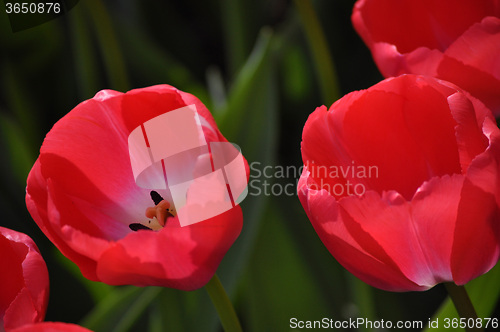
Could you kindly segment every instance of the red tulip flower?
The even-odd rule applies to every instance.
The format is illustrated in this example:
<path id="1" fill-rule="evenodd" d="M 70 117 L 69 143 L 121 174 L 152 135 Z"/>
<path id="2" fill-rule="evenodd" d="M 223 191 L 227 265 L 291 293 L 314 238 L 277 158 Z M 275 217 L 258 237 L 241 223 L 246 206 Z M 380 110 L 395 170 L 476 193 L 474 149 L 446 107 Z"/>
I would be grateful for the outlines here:
<path id="1" fill-rule="evenodd" d="M 43 322 L 47 306 L 49 291 L 49 283 L 47 267 L 34 242 L 26 235 L 6 228 L 0 227 L 0 279 L 0 331 L 13 332 L 41 332 L 45 331 L 76 332 L 90 331 L 77 325 L 55 322 Z"/>
<path id="2" fill-rule="evenodd" d="M 195 106 L 207 142 L 226 142 L 206 107 L 195 97 L 165 84 L 122 93 L 108 90 L 100 91 L 95 97 L 80 104 L 55 124 L 44 140 L 39 156 L 28 177 L 26 201 L 29 212 L 42 230 L 64 255 L 78 265 L 83 275 L 89 279 L 113 285 L 160 286 L 189 290 L 200 288 L 210 280 L 226 252 L 238 236 L 242 227 L 242 209 L 237 206 L 207 220 L 182 227 L 178 217 L 172 209 L 173 204 L 168 193 L 154 176 L 141 178 L 152 187 L 137 186 L 135 172 L 131 164 L 129 137 L 134 130 L 140 130 L 144 123 L 159 116 L 189 105 Z M 161 165 L 180 171 L 191 171 L 194 166 L 188 163 L 179 162 Z M 165 145 L 182 137 L 170 137 Z M 182 129 L 183 123 L 173 124 Z"/>
<path id="3" fill-rule="evenodd" d="M 360 279 L 373 286 L 392 291 L 426 290 L 441 282 L 451 282 L 462 285 L 490 270 L 498 262 L 500 250 L 500 132 L 490 111 L 479 101 L 453 84 L 428 77 L 412 75 L 404 75 L 384 80 L 366 90 L 350 93 L 333 104 L 328 111 L 323 105 L 310 115 L 304 127 L 302 145 L 302 156 L 305 167 L 298 184 L 299 198 L 314 228 L 329 251 L 343 266 Z"/>
<path id="4" fill-rule="evenodd" d="M 404 73 L 428 75 L 452 82 L 469 92 L 488 106 L 498 118 L 500 114 L 500 0 L 442 0 L 438 1 L 428 0 L 359 0 L 354 7 L 352 19 L 355 28 L 370 49 L 377 65 L 385 77 L 397 76 Z"/>
<path id="5" fill-rule="evenodd" d="M 28 325 L 24 325 L 18 328 L 10 330 L 6 330 L 6 332 L 92 332 L 85 328 L 78 325 L 59 322 L 42 322 L 40 323 Z"/>
<path id="6" fill-rule="evenodd" d="M 1 320 L 0 329 L 5 326 L 5 329 L 16 327 L 41 321 L 44 319 L 48 300 L 49 288 L 48 272 L 45 263 L 34 242 L 26 235 L 6 228 L 0 227 L 0 260 L 1 268 L 0 279 L 0 322 Z"/>

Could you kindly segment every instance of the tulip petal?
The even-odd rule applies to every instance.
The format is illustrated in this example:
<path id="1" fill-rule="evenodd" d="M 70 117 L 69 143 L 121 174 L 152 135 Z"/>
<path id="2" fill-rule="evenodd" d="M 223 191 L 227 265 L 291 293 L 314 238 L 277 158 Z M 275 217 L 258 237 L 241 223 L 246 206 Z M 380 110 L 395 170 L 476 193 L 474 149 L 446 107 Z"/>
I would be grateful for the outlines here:
<path id="1" fill-rule="evenodd" d="M 433 276 L 435 283 L 453 280 L 450 260 L 454 237 L 455 226 L 458 213 L 458 208 L 461 196 L 460 195 L 465 177 L 462 175 L 454 174 L 451 176 L 436 177 L 425 183 L 420 187 L 411 202 L 411 210 L 413 227 L 429 269 Z"/>
<path id="2" fill-rule="evenodd" d="M 444 50 L 471 25 L 482 20 L 482 18 L 494 12 L 494 4 L 487 1 L 478 2 L 473 0 L 435 1 L 431 0 L 411 1 L 387 0 L 364 0 L 356 2 L 352 19 L 355 27 L 365 40 L 376 42 L 385 41 L 398 46 L 398 52 L 407 53 L 422 45 L 430 49 L 437 49 Z M 453 8 L 453 15 L 450 15 L 450 8 Z M 371 46 L 371 42 L 366 43 Z"/>
<path id="3" fill-rule="evenodd" d="M 470 164 L 475 157 L 486 149 L 488 145 L 488 140 L 481 131 L 482 124 L 487 116 L 491 117 L 491 113 L 477 103 L 477 105 L 473 105 L 470 99 L 462 92 L 456 92 L 448 97 L 448 101 L 453 117 L 457 123 L 455 130 L 459 152 L 461 168 L 463 174 L 468 169 Z M 474 108 L 478 111 L 473 112 Z"/>
<path id="4" fill-rule="evenodd" d="M 12 328 L 42 321 L 44 316 L 39 315 L 36 308 L 32 297 L 27 288 L 22 288 L 5 313 L 4 320 L 5 327 L 7 331 Z"/>
<path id="5" fill-rule="evenodd" d="M 382 247 L 355 221 L 346 213 L 342 211 L 343 207 L 337 203 L 336 199 L 325 190 L 318 190 L 310 189 L 312 180 L 309 171 L 305 168 L 299 181 L 298 190 L 299 198 L 316 232 L 331 254 L 348 270 L 362 280 L 369 284 L 382 289 L 394 291 L 413 290 L 423 290 L 429 287 L 418 285 L 406 277 Z M 369 241 L 369 248 L 374 251 L 367 251 L 363 241 Z"/>
<path id="6" fill-rule="evenodd" d="M 326 187 L 333 195 L 333 189 L 337 184 L 344 185 L 346 180 L 344 176 L 341 172 L 336 175 L 330 175 L 330 169 L 325 168 L 326 165 L 333 165 L 337 166 L 350 165 L 352 160 L 342 141 L 342 137 L 338 135 L 333 135 L 340 129 L 332 126 L 335 122 L 330 121 L 330 117 L 338 115 L 342 116 L 340 112 L 333 114 L 324 107 L 317 108 L 310 116 L 303 131 L 301 148 L 304 165 L 308 166 L 312 176 L 321 188 Z M 338 105 L 339 109 L 344 105 Z M 337 196 L 343 196 L 342 194 Z"/>
<path id="7" fill-rule="evenodd" d="M 352 16 L 353 25 L 371 51 L 376 64 L 385 77 L 396 76 L 407 73 L 431 76 L 452 82 L 482 101 L 496 115 L 500 114 L 500 63 L 498 55 L 500 48 L 500 5 L 498 1 L 452 0 L 435 1 L 431 0 L 416 1 L 382 0 L 358 0 L 355 5 Z M 453 8 L 453 15 L 450 15 L 450 8 Z"/>
<path id="8" fill-rule="evenodd" d="M 119 97 L 114 97 L 106 100 L 106 104 L 99 103 L 94 100 L 90 100 L 81 104 L 57 123 L 47 136 L 41 149 L 40 161 L 43 179 L 50 179 L 61 187 L 61 191 L 74 198 L 71 203 L 84 214 L 91 214 L 95 213 L 108 214 L 108 221 L 100 224 L 100 230 L 107 234 L 111 239 L 121 235 L 114 232 L 121 227 L 123 233 L 131 221 L 142 216 L 145 210 L 151 203 L 149 196 L 149 191 L 140 188 L 135 184 L 129 159 L 127 142 L 128 134 L 123 129 L 116 111 L 119 107 Z M 77 228 L 92 226 L 81 223 L 72 225 Z M 72 223 L 73 219 L 64 219 L 65 222 Z M 92 224 L 94 219 L 90 218 Z"/>
<path id="9" fill-rule="evenodd" d="M 458 284 L 464 284 L 476 277 L 485 273 L 495 265 L 500 257 L 500 222 L 500 213 L 498 209 L 500 205 L 500 176 L 497 172 L 500 168 L 500 131 L 492 119 L 486 119 L 484 125 L 486 133 L 490 141 L 490 145 L 486 151 L 475 158 L 468 169 L 467 176 L 461 195 L 458 218 L 456 223 L 455 238 L 451 260 L 454 281 Z M 474 243 L 473 247 L 469 243 Z"/>
<path id="10" fill-rule="evenodd" d="M 29 174 L 26 198 L 27 207 L 33 219 L 48 238 L 63 254 L 78 265 L 81 270 L 83 275 L 91 280 L 98 280 L 95 274 L 95 262 L 84 256 L 77 253 L 62 239 L 60 231 L 61 227 L 59 217 L 60 215 L 55 205 L 54 205 L 52 196 L 49 191 L 49 185 L 43 177 L 41 173 L 41 169 L 40 160 L 38 159 Z"/>
<path id="11" fill-rule="evenodd" d="M 462 285 L 475 278 L 489 271 L 496 263 L 499 257 L 500 226 L 498 222 L 500 214 L 496 208 L 495 197 L 490 194 L 486 193 L 466 180 L 462 193 L 462 200 L 458 212 L 455 233 L 455 238 L 451 260 L 453 275 L 453 279 L 457 284 Z M 470 243 L 475 243 L 471 247 Z"/>
<path id="12" fill-rule="evenodd" d="M 304 128 L 302 148 L 304 164 L 309 165 L 313 177 L 318 184 L 327 185 L 331 193 L 341 197 L 332 189 L 338 184 L 346 187 L 346 179 L 354 184 L 360 183 L 378 191 L 395 190 L 401 193 L 406 199 L 410 199 L 421 184 L 432 177 L 461 172 L 457 145 L 454 128 L 456 123 L 450 114 L 447 100 L 440 91 L 433 87 L 433 80 L 421 77 L 415 85 L 413 77 L 402 76 L 395 82 L 389 79 L 373 87 L 369 93 L 351 93 L 334 104 L 327 113 L 325 108 L 318 108 L 309 118 Z M 376 167 L 377 171 L 376 176 L 358 176 L 349 170 L 360 166 L 366 169 Z M 338 175 L 331 173 L 332 167 L 342 170 Z M 454 90 L 445 86 L 438 89 L 447 89 L 451 95 Z M 388 154 L 401 156 L 392 159 Z M 436 121 L 428 122 L 429 117 L 433 117 Z M 344 178 L 342 171 L 346 173 Z"/>
<path id="13" fill-rule="evenodd" d="M 483 21 L 472 26 L 446 50 L 443 59 L 440 63 L 437 72 L 438 77 L 452 82 L 471 93 L 475 97 L 479 99 L 497 115 L 500 110 L 500 62 L 498 54 L 500 53 L 500 18 L 492 17 L 486 17 Z"/>
<path id="14" fill-rule="evenodd" d="M 10 241 L 5 237 L 0 235 L 0 252 L 2 253 L 0 261 L 0 265 L 1 271 L 9 271 L 9 273 L 0 273 L 0 285 L 1 289 L 0 304 L 0 316 L 3 315 L 13 300 L 23 287 L 22 268 L 21 264 L 22 260 L 16 253 Z M 20 245 L 25 252 L 24 255 L 27 255 L 27 247 Z"/>
<path id="15" fill-rule="evenodd" d="M 500 63 L 498 56 L 500 49 L 500 18 L 497 17 L 487 16 L 479 23 L 474 24 L 450 45 L 450 47 L 445 51 L 445 55 L 453 58 L 467 66 L 478 68 L 491 75 L 496 79 L 500 81 Z"/>
<path id="16" fill-rule="evenodd" d="M 377 42 L 372 45 L 374 60 L 384 77 L 398 76 L 407 73 L 420 73 L 436 77 L 439 64 L 444 57 L 443 53 L 437 50 L 424 47 L 419 47 L 410 53 L 402 54 L 398 51 L 395 45 L 384 42 Z"/>
<path id="17" fill-rule="evenodd" d="M 60 322 L 41 322 L 41 323 L 25 325 L 21 327 L 8 331 L 11 332 L 91 332 L 91 331 L 83 327 L 73 324 L 64 323 Z"/>
<path id="18" fill-rule="evenodd" d="M 47 268 L 34 242 L 26 235 L 6 228 L 0 227 L 0 250 L 2 253 L 0 261 L 0 265 L 2 272 L 0 275 L 0 322 L 2 325 L 0 329 L 4 327 L 8 329 L 20 326 L 26 324 L 40 322 L 44 318 L 47 305 L 49 284 Z"/>
<path id="19" fill-rule="evenodd" d="M 392 263 L 399 268 L 406 277 L 417 285 L 429 288 L 437 283 L 428 264 L 413 223 L 409 204 L 404 200 L 394 200 L 385 195 L 381 197 L 376 192 L 368 191 L 364 197 L 359 198 L 354 196 L 343 198 L 339 203 L 344 210 L 343 220 L 352 235 L 363 248 L 367 252 L 375 254 L 377 259 Z M 384 251 L 382 256 L 380 253 L 382 247 Z"/>
<path id="20" fill-rule="evenodd" d="M 177 218 L 169 219 L 164 229 L 157 233 L 149 231 L 140 231 L 130 234 L 105 251 L 98 263 L 97 274 L 103 282 L 114 285 L 131 284 L 139 286 L 154 285 L 174 288 L 184 290 L 193 290 L 205 285 L 213 275 L 224 255 L 240 233 L 242 226 L 241 208 L 237 206 L 222 214 L 203 222 L 181 227 Z"/>

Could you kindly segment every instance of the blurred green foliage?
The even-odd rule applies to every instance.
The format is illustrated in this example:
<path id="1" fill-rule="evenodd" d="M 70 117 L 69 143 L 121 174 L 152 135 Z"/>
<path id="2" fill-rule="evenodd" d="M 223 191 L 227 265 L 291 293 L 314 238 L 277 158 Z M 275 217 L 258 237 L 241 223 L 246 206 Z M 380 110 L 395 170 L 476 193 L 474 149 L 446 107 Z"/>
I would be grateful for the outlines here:
<path id="1" fill-rule="evenodd" d="M 239 145 L 248 161 L 264 165 L 300 166 L 301 130 L 309 114 L 325 102 L 330 103 L 343 94 L 368 87 L 382 79 L 364 45 L 351 26 L 350 15 L 354 1 L 219 0 L 195 1 L 83 0 L 67 14 L 48 23 L 12 34 L 5 12 L 0 13 L 1 76 L 0 105 L 0 193 L 1 225 L 29 234 L 38 245 L 48 265 L 51 281 L 51 297 L 46 320 L 80 323 L 96 331 L 219 331 L 220 327 L 215 310 L 204 289 L 188 292 L 159 288 L 113 287 L 85 280 L 75 265 L 62 256 L 45 237 L 27 213 L 24 203 L 26 177 L 35 160 L 44 136 L 55 122 L 79 103 L 105 87 L 121 91 L 162 83 L 171 84 L 200 98 L 213 113 L 224 135 Z M 243 203 L 245 222 L 241 235 L 222 262 L 218 274 L 232 298 L 245 331 L 288 331 L 290 318 L 312 320 L 327 317 L 340 320 L 356 317 L 390 320 L 427 320 L 435 314 L 450 318 L 456 314 L 448 302 L 441 304 L 446 296 L 441 285 L 422 293 L 390 293 L 371 288 L 352 277 L 329 254 L 313 230 L 295 195 L 283 194 L 279 196 L 249 195 Z M 482 317 L 493 315 L 500 292 L 499 267 L 475 281 L 468 287 Z M 296 183 L 298 178 L 274 179 L 280 184 Z"/>

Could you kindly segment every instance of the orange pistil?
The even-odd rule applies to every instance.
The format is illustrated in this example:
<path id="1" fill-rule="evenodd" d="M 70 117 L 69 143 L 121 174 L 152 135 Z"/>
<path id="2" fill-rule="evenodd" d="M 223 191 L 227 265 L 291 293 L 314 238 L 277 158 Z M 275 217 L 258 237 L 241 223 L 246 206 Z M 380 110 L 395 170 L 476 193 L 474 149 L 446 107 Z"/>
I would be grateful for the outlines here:
<path id="1" fill-rule="evenodd" d="M 166 221 L 169 216 L 174 216 L 173 211 L 170 210 L 170 204 L 167 200 L 163 200 L 154 207 L 148 207 L 146 210 L 145 214 L 147 218 L 152 219 L 156 217 L 156 218 L 158 222 L 162 227 L 165 225 Z"/>

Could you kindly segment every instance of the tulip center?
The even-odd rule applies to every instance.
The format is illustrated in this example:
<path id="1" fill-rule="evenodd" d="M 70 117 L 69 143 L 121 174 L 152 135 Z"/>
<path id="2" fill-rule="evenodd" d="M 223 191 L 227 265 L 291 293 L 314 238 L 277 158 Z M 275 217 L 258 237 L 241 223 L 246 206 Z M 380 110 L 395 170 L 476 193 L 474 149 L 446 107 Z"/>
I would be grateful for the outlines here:
<path id="1" fill-rule="evenodd" d="M 175 210 L 171 206 L 169 202 L 165 200 L 155 191 L 151 191 L 150 195 L 155 205 L 155 206 L 146 208 L 145 216 L 149 219 L 145 222 L 137 223 L 133 223 L 129 225 L 130 229 L 134 231 L 143 230 L 149 230 L 158 231 L 164 227 L 169 217 L 175 217 Z"/>

